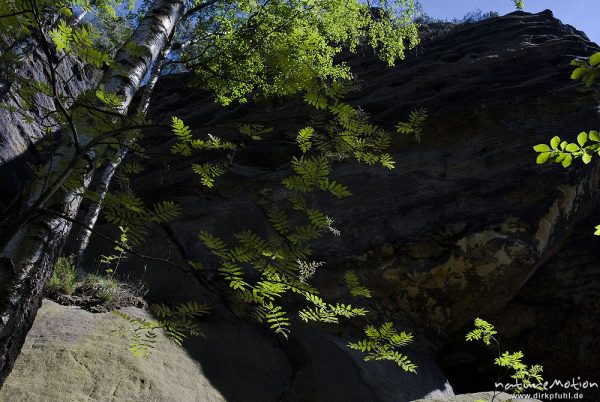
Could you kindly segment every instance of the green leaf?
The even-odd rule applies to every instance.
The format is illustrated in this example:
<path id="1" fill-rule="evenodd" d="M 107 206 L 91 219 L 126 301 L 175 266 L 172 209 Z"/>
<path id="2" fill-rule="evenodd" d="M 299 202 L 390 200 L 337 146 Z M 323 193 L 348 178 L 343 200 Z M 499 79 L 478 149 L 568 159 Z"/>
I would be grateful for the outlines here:
<path id="1" fill-rule="evenodd" d="M 571 143 L 566 146 L 566 151 L 569 152 L 577 152 L 580 148 L 577 144 L 573 143 Z"/>
<path id="2" fill-rule="evenodd" d="M 582 157 L 582 161 L 586 164 L 589 164 L 592 159 L 592 156 L 588 154 L 584 154 Z"/>
<path id="3" fill-rule="evenodd" d="M 296 139 L 299 146 L 302 152 L 305 153 L 312 147 L 311 139 L 315 133 L 314 129 L 311 127 L 306 127 L 301 129 L 298 134 Z"/>
<path id="4" fill-rule="evenodd" d="M 536 163 L 540 165 L 543 164 L 544 164 L 548 161 L 550 154 L 549 152 L 544 152 L 546 153 L 541 153 L 537 156 Z"/>
<path id="5" fill-rule="evenodd" d="M 182 120 L 172 115 L 172 130 L 175 136 L 177 136 L 180 140 L 187 141 L 191 140 L 191 131 L 189 127 L 185 125 Z"/>
<path id="6" fill-rule="evenodd" d="M 344 280 L 352 296 L 363 296 L 367 298 L 371 297 L 370 291 L 360 283 L 357 275 L 352 271 L 347 271 L 344 276 Z"/>
<path id="7" fill-rule="evenodd" d="M 289 332 L 290 320 L 285 311 L 279 306 L 274 305 L 270 302 L 263 304 L 257 308 L 255 316 L 259 321 L 267 324 L 270 329 L 286 338 L 287 338 Z"/>
<path id="8" fill-rule="evenodd" d="M 592 85 L 596 78 L 596 75 L 592 73 L 588 74 L 587 74 L 584 79 L 583 79 L 587 87 L 589 87 Z"/>
<path id="9" fill-rule="evenodd" d="M 600 142 L 600 136 L 597 131 L 593 130 L 589 132 L 589 139 L 598 142 Z"/>
<path id="10" fill-rule="evenodd" d="M 327 98 L 317 92 L 309 92 L 305 95 L 304 99 L 306 103 L 315 108 L 318 110 L 325 109 L 327 106 Z"/>
<path id="11" fill-rule="evenodd" d="M 590 61 L 589 61 L 591 66 L 595 66 L 599 64 L 600 64 L 600 52 L 597 52 L 590 57 Z"/>
<path id="12" fill-rule="evenodd" d="M 423 108 L 419 108 L 421 109 L 413 110 L 409 115 L 409 122 L 399 122 L 396 126 L 397 132 L 403 134 L 408 134 L 412 135 L 417 142 L 420 142 L 421 135 L 423 130 L 422 126 L 428 116 L 427 109 Z"/>
<path id="13" fill-rule="evenodd" d="M 339 198 L 347 197 L 352 195 L 352 194 L 345 185 L 326 179 L 321 182 L 320 187 L 324 190 L 328 191 L 335 196 Z"/>
<path id="14" fill-rule="evenodd" d="M 556 136 L 555 136 L 551 139 L 550 144 L 552 148 L 553 149 L 557 149 L 558 146 L 560 142 L 560 137 Z"/>
<path id="15" fill-rule="evenodd" d="M 572 156 L 570 155 L 566 155 L 564 159 L 562 160 L 562 164 L 564 168 L 569 167 L 572 161 Z"/>
<path id="16" fill-rule="evenodd" d="M 550 147 L 548 145 L 544 144 L 539 144 L 533 147 L 533 149 L 537 152 L 546 152 L 550 151 Z"/>
<path id="17" fill-rule="evenodd" d="M 576 79 L 581 79 L 584 75 L 586 73 L 587 69 L 586 67 L 578 67 L 578 68 L 574 70 L 571 76 L 571 79 L 578 80 Z"/>
<path id="18" fill-rule="evenodd" d="M 382 166 L 387 168 L 391 170 L 394 169 L 395 165 L 395 162 L 393 158 L 389 154 L 385 153 L 380 156 L 380 162 Z"/>
<path id="19" fill-rule="evenodd" d="M 586 132 L 582 132 L 578 135 L 577 140 L 577 141 L 582 148 L 588 140 L 588 135 Z"/>
<path id="20" fill-rule="evenodd" d="M 482 340 L 486 345 L 490 345 L 491 341 L 497 333 L 493 325 L 486 321 L 480 318 L 475 318 L 475 328 L 472 332 L 467 333 L 466 338 L 467 341 L 478 340 Z"/>
<path id="21" fill-rule="evenodd" d="M 201 181 L 202 185 L 210 188 L 214 186 L 215 179 L 225 173 L 226 169 L 223 165 L 219 164 L 215 164 L 208 162 L 204 164 L 192 164 L 192 169 L 196 174 L 200 176 Z"/>
<path id="22" fill-rule="evenodd" d="M 289 233 L 288 220 L 288 216 L 284 210 L 279 208 L 272 208 L 267 211 L 267 215 L 269 220 L 273 226 L 280 234 L 284 235 Z"/>
<path id="23" fill-rule="evenodd" d="M 199 237 L 201 241 L 202 241 L 211 252 L 213 254 L 219 256 L 223 258 L 227 258 L 228 245 L 224 241 L 208 232 L 204 231 L 201 231 Z"/>
<path id="24" fill-rule="evenodd" d="M 394 329 L 392 323 L 389 322 L 384 324 L 378 329 L 372 326 L 368 326 L 363 330 L 367 338 L 353 343 L 351 342 L 346 345 L 352 349 L 360 351 L 367 354 L 362 358 L 366 361 L 375 360 L 375 361 L 388 360 L 393 361 L 405 371 L 415 373 L 417 366 L 412 363 L 406 356 L 396 350 L 396 348 L 412 343 L 413 335 L 403 331 L 399 333 Z"/>
<path id="25" fill-rule="evenodd" d="M 50 31 L 50 36 L 56 47 L 57 52 L 63 51 L 68 52 L 71 50 L 71 44 L 73 40 L 73 29 L 63 20 L 61 20 L 56 28 Z"/>

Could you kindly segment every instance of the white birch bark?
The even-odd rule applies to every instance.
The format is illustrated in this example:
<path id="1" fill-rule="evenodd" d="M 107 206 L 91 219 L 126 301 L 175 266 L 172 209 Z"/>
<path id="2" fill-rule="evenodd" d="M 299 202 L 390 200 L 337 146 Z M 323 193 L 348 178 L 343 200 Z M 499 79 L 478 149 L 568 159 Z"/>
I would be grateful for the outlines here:
<path id="1" fill-rule="evenodd" d="M 97 194 L 97 201 L 93 201 L 88 199 L 83 200 L 83 205 L 77 217 L 77 221 L 83 224 L 78 228 L 74 228 L 76 235 L 71 235 L 72 249 L 72 253 L 75 257 L 75 263 L 79 275 L 83 274 L 83 262 L 85 253 L 92 233 L 88 228 L 94 228 L 101 211 L 102 204 L 109 189 L 109 186 L 113 176 L 127 153 L 127 148 L 122 148 L 114 154 L 110 150 L 105 154 L 103 164 L 96 172 L 90 185 L 90 190 Z M 138 114 L 145 115 L 149 107 L 153 91 L 160 75 L 166 59 L 170 52 L 175 29 L 173 29 L 165 45 L 153 65 L 148 82 L 141 90 L 142 92 L 137 110 Z"/>

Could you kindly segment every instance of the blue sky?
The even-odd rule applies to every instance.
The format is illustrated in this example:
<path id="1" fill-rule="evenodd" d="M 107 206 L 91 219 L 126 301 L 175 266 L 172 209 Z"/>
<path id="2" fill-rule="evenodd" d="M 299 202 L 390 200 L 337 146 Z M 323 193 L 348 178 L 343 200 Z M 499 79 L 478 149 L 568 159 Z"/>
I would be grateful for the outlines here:
<path id="1" fill-rule="evenodd" d="M 600 44 L 600 0 L 525 0 L 525 11 L 530 12 L 538 12 L 547 9 L 551 9 L 556 17 L 564 23 L 572 25 L 576 28 L 583 31 L 594 41 Z M 514 11 L 514 6 L 512 0 L 421 0 L 425 12 L 432 17 L 444 19 L 460 18 L 468 12 L 472 11 L 478 8 L 484 11 L 494 11 L 498 12 L 502 15 Z"/>

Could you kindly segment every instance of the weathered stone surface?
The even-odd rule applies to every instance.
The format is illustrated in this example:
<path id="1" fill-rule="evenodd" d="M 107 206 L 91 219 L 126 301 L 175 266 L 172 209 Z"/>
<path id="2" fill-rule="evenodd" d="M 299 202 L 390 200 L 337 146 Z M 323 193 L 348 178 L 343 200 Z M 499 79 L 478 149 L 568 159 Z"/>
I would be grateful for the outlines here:
<path id="1" fill-rule="evenodd" d="M 26 121 L 19 115 L 0 108 L 0 180 L 2 187 L 0 194 L 0 216 L 13 199 L 23 189 L 25 184 L 31 177 L 27 162 L 40 163 L 39 154 L 33 147 L 45 134 L 42 125 L 48 125 L 52 123 L 51 119 L 45 118 L 46 113 L 45 108 L 54 109 L 52 101 L 49 97 L 37 95 L 34 104 L 29 113 L 33 119 L 30 123 Z M 65 86 L 59 85 L 60 92 L 74 97 L 93 86 L 97 77 L 97 73 L 70 57 L 66 57 L 57 68 L 58 74 L 65 77 L 75 76 Z M 24 60 L 17 73 L 22 79 L 31 82 L 46 82 L 42 62 L 45 58 L 41 49 L 37 48 L 32 51 Z M 0 101 L 12 107 L 19 107 L 15 101 L 16 92 L 14 88 L 21 84 L 14 80 L 8 92 L 0 91 Z"/>
<path id="2" fill-rule="evenodd" d="M 175 345 L 163 335 L 159 335 L 155 349 L 148 359 L 135 357 L 128 349 L 128 339 L 114 333 L 119 327 L 127 325 L 126 321 L 110 313 L 93 314 L 77 308 L 61 306 L 46 299 L 40 309 L 20 355 L 12 372 L 0 391 L 0 401 L 6 402 L 21 401 L 57 402 L 64 401 L 199 401 L 224 401 L 223 397 L 202 373 L 202 368 L 181 349 Z M 144 312 L 136 309 L 129 309 L 128 313 L 138 316 L 147 316 Z"/>
<path id="3" fill-rule="evenodd" d="M 600 307 L 598 299 L 600 292 L 600 250 L 598 246 L 598 238 L 591 235 L 598 216 L 598 210 L 590 218 L 579 225 L 559 252 L 540 268 L 518 293 L 503 309 L 486 317 L 489 321 L 497 323 L 503 350 L 525 350 L 527 363 L 536 363 L 544 365 L 544 377 L 551 385 L 554 381 L 579 383 L 579 392 L 584 395 L 584 400 L 598 400 L 600 393 L 598 388 L 583 387 L 584 381 L 600 383 L 600 371 L 597 342 L 600 337 L 600 329 L 597 318 Z M 482 353 L 482 349 L 464 344 L 463 335 L 470 329 L 464 328 L 448 340 L 440 356 L 440 362 L 449 374 L 453 385 L 461 389 L 468 389 L 474 382 L 480 384 L 492 384 L 489 380 L 494 374 L 489 364 L 494 355 Z M 557 383 L 552 391 L 577 392 L 575 387 L 565 389 Z"/>
<path id="4" fill-rule="evenodd" d="M 185 349 L 176 346 L 162 334 L 158 338 L 155 348 L 147 359 L 135 357 L 128 348 L 128 340 L 116 332 L 123 328 L 125 335 L 131 329 L 126 321 L 110 313 L 93 314 L 75 307 L 62 306 L 45 299 L 12 372 L 0 392 L 0 401 L 60 402 L 65 401 L 151 401 L 170 402 L 193 401 L 221 401 L 260 402 L 281 400 L 308 401 L 348 401 L 355 400 L 406 401 L 426 395 L 424 387 L 433 385 L 441 375 L 433 362 L 417 357 L 416 361 L 423 366 L 424 376 L 404 376 L 391 366 L 366 364 L 356 355 L 351 356 L 341 340 L 326 335 L 301 330 L 289 344 L 281 345 L 251 326 L 222 319 L 210 319 L 200 325 L 203 336 L 188 339 Z M 126 312 L 134 316 L 149 317 L 147 312 L 129 307 Z M 442 384 L 437 394 L 452 394 L 451 386 Z"/>

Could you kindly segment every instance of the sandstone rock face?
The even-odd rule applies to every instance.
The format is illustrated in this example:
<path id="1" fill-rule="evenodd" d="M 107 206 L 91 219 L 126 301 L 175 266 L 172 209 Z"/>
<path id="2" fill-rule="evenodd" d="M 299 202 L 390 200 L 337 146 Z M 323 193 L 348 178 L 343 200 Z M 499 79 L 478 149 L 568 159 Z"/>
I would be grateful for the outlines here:
<path id="1" fill-rule="evenodd" d="M 158 339 L 155 349 L 147 359 L 136 357 L 128 349 L 128 339 L 115 333 L 120 326 L 126 328 L 127 322 L 111 313 L 93 314 L 77 308 L 61 306 L 46 299 L 40 309 L 13 371 L 0 391 L 0 401 L 6 402 L 21 401 L 41 402 L 82 401 L 224 401 L 223 397 L 203 375 L 201 367 L 182 350 L 161 334 Z M 129 309 L 127 313 L 137 316 L 148 316 L 144 312 L 136 309 Z"/>
<path id="2" fill-rule="evenodd" d="M 282 400 L 307 401 L 407 401 L 427 394 L 424 387 L 432 387 L 434 395 L 452 395 L 452 389 L 446 384 L 436 391 L 432 381 L 442 377 L 431 363 L 416 360 L 426 371 L 421 378 L 402 376 L 391 366 L 366 366 L 359 356 L 348 356 L 348 348 L 331 337 L 314 333 L 298 335 L 302 343 L 309 344 L 308 355 L 295 339 L 283 347 L 256 329 L 242 323 L 233 323 L 222 319 L 203 322 L 201 326 L 202 336 L 188 339 L 184 348 L 178 347 L 161 333 L 149 358 L 135 357 L 128 348 L 130 327 L 126 321 L 110 313 L 93 314 L 75 307 L 62 306 L 45 299 L 13 370 L 0 392 L 0 401 L 56 402 L 71 401 L 142 401 L 173 402 L 196 401 L 201 402 L 220 401 L 260 402 Z M 126 308 L 130 316 L 149 318 L 149 313 L 135 308 Z"/>
<path id="3" fill-rule="evenodd" d="M 54 109 L 51 99 L 38 95 L 35 100 L 35 104 L 30 111 L 31 122 L 26 121 L 19 115 L 8 111 L 0 108 L 0 169 L 0 179 L 3 189 L 0 193 L 0 214 L 4 211 L 13 199 L 23 188 L 26 182 L 30 177 L 30 172 L 27 166 L 28 162 L 40 163 L 39 155 L 33 147 L 45 134 L 41 124 L 49 125 L 51 120 L 43 118 L 45 114 L 44 108 Z M 75 97 L 84 90 L 93 86 L 96 80 L 96 73 L 68 56 L 63 60 L 58 69 L 58 74 L 67 77 L 75 74 L 75 78 L 69 81 L 66 86 L 59 88 L 61 92 Z M 23 64 L 17 73 L 21 78 L 30 82 L 44 82 L 45 78 L 42 67 L 42 61 L 45 57 L 40 49 L 36 49 L 23 60 Z M 19 83 L 13 82 L 11 88 L 0 87 L 0 101 L 17 108 L 17 104 L 13 98 L 16 94 L 15 88 Z"/>
<path id="4" fill-rule="evenodd" d="M 544 377 L 551 383 L 555 380 L 582 383 L 586 381 L 597 383 L 600 376 L 597 342 L 600 337 L 600 329 L 596 318 L 600 309 L 598 298 L 600 291 L 600 254 L 597 237 L 592 236 L 590 230 L 599 215 L 596 210 L 588 220 L 579 225 L 577 232 L 570 236 L 559 252 L 545 263 L 506 306 L 488 317 L 489 321 L 499 323 L 498 327 L 503 348 L 507 350 L 524 350 L 528 361 L 544 365 Z M 466 347 L 462 335 L 469 329 L 465 328 L 448 340 L 440 356 L 441 364 L 451 376 L 452 384 L 460 389 L 468 389 L 473 382 L 481 382 L 481 378 L 491 374 L 489 370 L 483 370 L 494 357 L 482 352 L 480 348 Z M 597 400 L 600 396 L 598 388 L 582 389 L 584 400 Z"/>
<path id="5" fill-rule="evenodd" d="M 574 273 L 579 269 L 575 261 L 595 261 L 569 249 L 569 235 L 576 229 L 591 234 L 593 225 L 585 223 L 598 202 L 598 164 L 567 169 L 556 166 L 536 166 L 532 145 L 548 141 L 553 134 L 575 137 L 578 132 L 598 128 L 597 93 L 569 80 L 572 58 L 589 55 L 598 48 L 581 33 L 544 13 L 537 14 L 515 13 L 458 28 L 422 44 L 411 56 L 391 69 L 368 57 L 350 59 L 363 89 L 351 97 L 380 124 L 391 129 L 398 120 L 405 120 L 412 109 L 425 106 L 429 112 L 420 144 L 398 138 L 392 148 L 397 164 L 393 172 L 343 162 L 336 167 L 335 179 L 348 185 L 354 196 L 339 201 L 318 197 L 313 201 L 330 214 L 343 236 L 318 243 L 316 257 L 328 263 L 314 278 L 325 294 L 344 295 L 340 277 L 346 269 L 353 269 L 376 295 L 367 305 L 373 322 L 392 320 L 416 331 L 418 341 L 416 356 L 455 347 L 476 315 L 488 318 L 499 327 L 507 326 L 526 354 L 544 355 L 547 368 L 555 364 L 561 371 L 581 359 L 590 367 L 600 356 L 589 344 L 597 332 L 598 303 L 583 300 L 581 294 L 597 294 L 599 279 L 592 266 L 585 269 L 584 280 Z M 153 156 L 147 163 L 145 172 L 133 182 L 138 192 L 152 200 L 173 199 L 182 205 L 184 215 L 163 228 L 171 244 L 156 236 L 148 239 L 145 252 L 178 260 L 211 260 L 196 236 L 203 229 L 229 239 L 234 232 L 249 228 L 265 233 L 269 227 L 257 201 L 261 195 L 276 193 L 294 151 L 290 135 L 307 123 L 307 110 L 298 104 L 264 104 L 219 109 L 205 93 L 186 87 L 186 76 L 164 77 L 157 89 L 157 97 L 151 109 L 152 116 L 174 115 L 183 119 L 195 133 L 237 136 L 237 122 L 251 121 L 275 127 L 275 134 L 266 142 L 249 146 L 237 154 L 231 172 L 218 181 L 214 190 L 201 188 L 189 165 L 202 159 L 176 159 L 164 154 L 174 142 L 167 130 L 148 130 L 146 144 Z M 344 350 L 342 360 L 364 388 L 353 388 L 353 395 L 365 395 L 366 400 L 411 400 L 444 387 L 445 379 L 433 362 L 427 359 L 418 381 L 433 378 L 411 396 L 405 393 L 383 395 L 378 387 L 388 383 L 385 377 Z M 127 263 L 132 271 L 144 272 L 155 292 L 193 298 L 187 277 L 159 264 L 132 258 Z M 306 361 L 336 355 L 331 345 L 356 331 L 350 325 L 332 334 L 300 333 L 291 348 Z M 295 381 L 315 386 L 303 399 L 338 400 L 339 395 L 319 394 L 320 364 L 292 370 Z M 593 326 L 589 336 L 570 337 L 584 326 Z M 490 389 L 493 377 L 488 371 L 482 389 Z M 443 365 L 450 373 L 458 368 L 442 358 Z M 561 347 L 570 339 L 573 347 Z M 324 350 L 320 340 L 329 339 Z"/>

